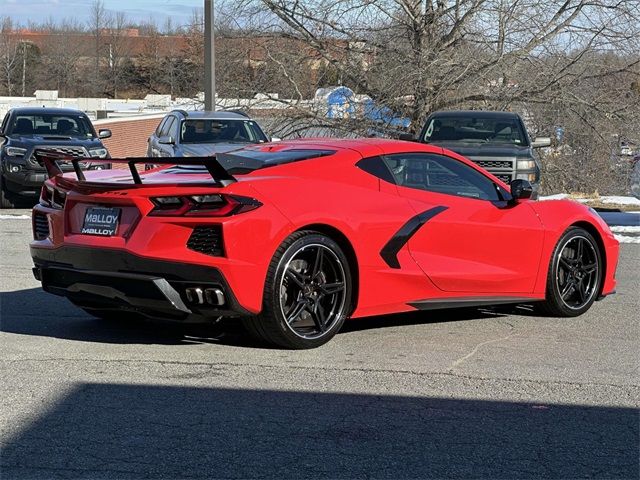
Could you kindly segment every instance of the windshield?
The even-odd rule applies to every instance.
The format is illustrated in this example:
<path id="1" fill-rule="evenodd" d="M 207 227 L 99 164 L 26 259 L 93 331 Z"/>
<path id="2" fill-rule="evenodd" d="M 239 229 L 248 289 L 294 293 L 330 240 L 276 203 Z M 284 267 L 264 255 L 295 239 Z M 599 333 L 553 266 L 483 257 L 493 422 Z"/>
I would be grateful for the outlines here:
<path id="1" fill-rule="evenodd" d="M 494 117 L 472 116 L 466 115 L 458 117 L 435 117 L 431 119 L 424 134 L 423 141 L 428 143 L 444 141 L 449 142 L 474 143 L 484 143 L 527 146 L 526 138 L 520 126 L 520 122 L 514 117 Z"/>
<path id="2" fill-rule="evenodd" d="M 182 122 L 180 136 L 181 142 L 186 144 L 190 143 L 194 144 L 209 143 L 257 143 L 269 141 L 254 121 L 248 120 L 226 120 L 200 119 L 198 120 L 186 120 Z"/>
<path id="3" fill-rule="evenodd" d="M 40 135 L 70 137 L 93 138 L 95 135 L 89 119 L 81 115 L 67 114 L 51 114 L 44 113 L 40 114 L 17 114 L 9 135 Z"/>

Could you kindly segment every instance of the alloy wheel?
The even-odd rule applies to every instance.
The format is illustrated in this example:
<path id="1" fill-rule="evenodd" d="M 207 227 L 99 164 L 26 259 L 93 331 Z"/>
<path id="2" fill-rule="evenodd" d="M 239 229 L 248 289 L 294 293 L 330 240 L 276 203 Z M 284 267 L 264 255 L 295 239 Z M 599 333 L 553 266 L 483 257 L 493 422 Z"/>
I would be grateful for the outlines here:
<path id="1" fill-rule="evenodd" d="M 305 339 L 313 339 L 323 337 L 340 320 L 344 313 L 346 302 L 346 286 L 345 267 L 335 253 L 325 245 L 313 243 L 302 247 L 293 254 L 286 265 L 280 281 L 280 309 L 288 328 L 296 335 Z"/>
<path id="2" fill-rule="evenodd" d="M 557 258 L 556 271 L 556 281 L 559 297 L 565 306 L 570 309 L 579 310 L 589 303 L 596 293 L 599 276 L 599 263 L 596 248 L 590 240 L 584 236 L 578 235 L 568 239 L 561 249 Z"/>

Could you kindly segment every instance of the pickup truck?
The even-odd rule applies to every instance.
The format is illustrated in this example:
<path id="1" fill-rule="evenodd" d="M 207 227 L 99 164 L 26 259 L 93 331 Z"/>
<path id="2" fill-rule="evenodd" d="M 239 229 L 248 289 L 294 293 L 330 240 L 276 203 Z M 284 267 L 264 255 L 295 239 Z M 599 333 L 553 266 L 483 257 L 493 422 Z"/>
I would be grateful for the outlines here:
<path id="1" fill-rule="evenodd" d="M 105 128 L 96 133 L 89 118 L 82 111 L 64 108 L 22 107 L 9 110 L 0 125 L 0 133 L 4 138 L 4 144 L 0 151 L 0 208 L 12 208 L 22 199 L 37 200 L 42 184 L 47 176 L 44 167 L 37 162 L 34 155 L 35 149 L 44 150 L 64 156 L 79 158 L 109 158 L 109 153 L 100 140 L 111 136 L 111 131 Z M 81 169 L 100 169 L 110 167 L 104 164 L 92 164 L 88 161 L 81 164 Z M 59 163 L 63 171 L 72 171 L 72 164 L 63 161 Z"/>
<path id="2" fill-rule="evenodd" d="M 401 135 L 401 139 L 433 144 L 453 151 L 468 158 L 508 184 L 513 180 L 520 179 L 529 181 L 533 188 L 532 199 L 538 196 L 540 177 L 540 162 L 532 149 L 551 145 L 551 138 L 541 138 L 531 139 L 520 116 L 514 112 L 479 111 L 440 111 L 432 113 L 427 119 L 417 139 L 410 135 Z"/>

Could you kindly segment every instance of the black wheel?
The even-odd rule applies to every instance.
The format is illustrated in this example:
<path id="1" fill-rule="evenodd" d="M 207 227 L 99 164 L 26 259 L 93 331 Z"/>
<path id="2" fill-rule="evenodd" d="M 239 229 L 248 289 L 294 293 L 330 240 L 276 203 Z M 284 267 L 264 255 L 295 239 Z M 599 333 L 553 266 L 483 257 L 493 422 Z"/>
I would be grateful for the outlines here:
<path id="1" fill-rule="evenodd" d="M 246 319 L 245 324 L 248 331 L 262 340 L 283 347 L 297 349 L 304 349 L 317 347 L 327 342 L 339 331 L 351 309 L 352 278 L 347 258 L 337 243 L 327 236 L 311 231 L 301 231 L 293 234 L 280 246 L 271 262 L 266 278 L 262 313 L 258 316 Z"/>
<path id="2" fill-rule="evenodd" d="M 571 317 L 580 315 L 588 310 L 595 300 L 600 290 L 602 275 L 602 262 L 601 253 L 596 241 L 590 233 L 580 227 L 571 227 L 563 235 L 557 244 L 551 259 L 547 282 L 546 300 L 542 305 L 542 310 L 546 313 L 556 316 Z"/>
<path id="3" fill-rule="evenodd" d="M 4 178 L 0 176 L 0 208 L 15 208 L 15 202 L 13 198 L 10 193 L 6 190 L 4 182 Z"/>

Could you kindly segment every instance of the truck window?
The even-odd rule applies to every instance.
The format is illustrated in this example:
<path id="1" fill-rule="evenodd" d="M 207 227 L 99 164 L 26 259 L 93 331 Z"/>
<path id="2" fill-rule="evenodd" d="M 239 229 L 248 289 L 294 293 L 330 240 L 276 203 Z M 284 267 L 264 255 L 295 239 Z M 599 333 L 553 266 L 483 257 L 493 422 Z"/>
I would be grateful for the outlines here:
<path id="1" fill-rule="evenodd" d="M 426 143 L 439 142 L 484 143 L 527 146 L 526 136 L 517 118 L 511 116 L 499 117 L 501 116 L 484 117 L 480 115 L 472 117 L 466 114 L 462 116 L 451 116 L 433 117 L 429 122 L 421 140 Z"/>

